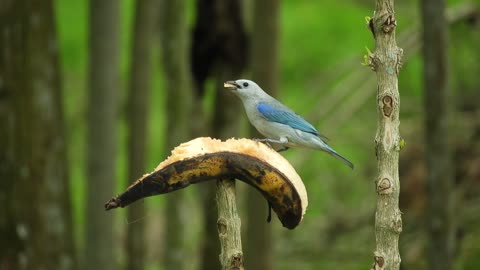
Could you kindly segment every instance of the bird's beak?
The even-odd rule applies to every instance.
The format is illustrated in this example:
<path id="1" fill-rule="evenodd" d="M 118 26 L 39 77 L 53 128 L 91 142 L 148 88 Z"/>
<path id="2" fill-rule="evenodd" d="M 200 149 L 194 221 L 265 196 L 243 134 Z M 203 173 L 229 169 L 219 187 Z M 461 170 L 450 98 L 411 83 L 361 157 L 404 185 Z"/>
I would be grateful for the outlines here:
<path id="1" fill-rule="evenodd" d="M 239 86 L 241 85 L 239 85 L 234 81 L 228 81 L 224 83 L 224 88 L 227 88 L 229 90 L 236 90 L 241 87 Z"/>

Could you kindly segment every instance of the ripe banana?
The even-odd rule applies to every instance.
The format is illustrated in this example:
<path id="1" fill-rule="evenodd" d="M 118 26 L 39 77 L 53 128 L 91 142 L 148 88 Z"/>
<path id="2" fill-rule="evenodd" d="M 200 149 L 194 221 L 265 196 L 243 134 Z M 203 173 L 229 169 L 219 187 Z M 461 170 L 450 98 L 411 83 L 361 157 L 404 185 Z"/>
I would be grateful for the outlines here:
<path id="1" fill-rule="evenodd" d="M 283 226 L 289 229 L 295 228 L 301 221 L 308 205 L 307 193 L 304 184 L 292 166 L 278 153 L 264 144 L 248 139 L 230 139 L 225 141 L 203 137 L 182 144 L 173 150 L 171 156 L 159 164 L 152 173 L 146 174 L 129 186 L 125 192 L 105 203 L 105 209 L 108 210 L 119 207 L 124 207 L 141 198 L 174 191 L 202 181 L 224 178 L 238 179 L 256 188 L 267 200 L 277 215 Z"/>

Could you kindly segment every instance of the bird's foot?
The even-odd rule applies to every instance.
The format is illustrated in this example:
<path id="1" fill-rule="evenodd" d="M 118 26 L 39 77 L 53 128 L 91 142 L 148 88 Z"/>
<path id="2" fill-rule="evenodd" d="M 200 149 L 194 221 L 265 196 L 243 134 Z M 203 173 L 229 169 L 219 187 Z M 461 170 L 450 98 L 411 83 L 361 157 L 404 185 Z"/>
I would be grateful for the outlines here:
<path id="1" fill-rule="evenodd" d="M 289 147 L 285 146 L 284 147 L 276 150 L 277 152 L 281 152 L 285 151 L 289 149 Z"/>
<path id="2" fill-rule="evenodd" d="M 269 139 L 261 139 L 255 138 L 257 139 L 251 139 L 258 142 L 261 142 L 265 144 L 269 147 L 273 149 L 274 149 L 270 143 L 269 144 Z"/>
<path id="3" fill-rule="evenodd" d="M 275 143 L 278 144 L 284 144 L 288 143 L 288 139 L 283 137 L 278 140 L 268 138 L 260 139 L 253 139 L 253 140 L 261 142 Z"/>
<path id="4" fill-rule="evenodd" d="M 286 146 L 284 146 L 280 149 L 276 149 L 270 144 L 273 143 L 282 145 L 288 142 L 288 140 L 284 139 L 277 140 L 266 138 L 263 139 L 253 139 L 253 140 L 258 142 L 262 142 L 274 150 L 278 152 L 282 152 L 287 150 L 290 148 Z"/>

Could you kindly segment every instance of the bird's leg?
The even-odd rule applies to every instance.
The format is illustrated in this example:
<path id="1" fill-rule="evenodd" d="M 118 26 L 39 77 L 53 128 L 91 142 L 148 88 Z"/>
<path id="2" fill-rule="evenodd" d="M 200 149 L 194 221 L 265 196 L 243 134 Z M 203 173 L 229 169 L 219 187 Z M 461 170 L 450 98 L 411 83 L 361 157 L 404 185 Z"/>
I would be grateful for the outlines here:
<path id="1" fill-rule="evenodd" d="M 254 141 L 261 142 L 265 143 L 267 146 L 273 149 L 273 148 L 268 141 L 268 139 L 253 139 Z"/>
<path id="2" fill-rule="evenodd" d="M 277 150 L 275 151 L 280 152 L 281 152 L 285 151 L 289 149 L 289 147 L 285 146 L 284 147 Z"/>
<path id="3" fill-rule="evenodd" d="M 282 137 L 278 140 L 268 138 L 261 140 L 265 142 L 280 144 L 283 145 L 288 143 L 288 139 L 286 137 Z"/>
<path id="4" fill-rule="evenodd" d="M 290 148 L 284 145 L 287 143 L 288 143 L 288 139 L 286 137 L 282 137 L 278 140 L 268 138 L 262 139 L 252 139 L 259 142 L 262 142 L 269 146 L 271 148 L 279 152 L 285 151 L 289 149 Z M 273 143 L 283 145 L 283 148 L 277 149 L 279 150 L 274 149 L 270 143 Z"/>
<path id="5" fill-rule="evenodd" d="M 281 137 L 278 141 L 272 140 L 270 140 L 270 142 L 274 142 L 283 146 L 283 147 L 275 151 L 280 152 L 285 151 L 289 149 L 289 147 L 285 145 L 288 143 L 288 139 L 285 137 Z"/>

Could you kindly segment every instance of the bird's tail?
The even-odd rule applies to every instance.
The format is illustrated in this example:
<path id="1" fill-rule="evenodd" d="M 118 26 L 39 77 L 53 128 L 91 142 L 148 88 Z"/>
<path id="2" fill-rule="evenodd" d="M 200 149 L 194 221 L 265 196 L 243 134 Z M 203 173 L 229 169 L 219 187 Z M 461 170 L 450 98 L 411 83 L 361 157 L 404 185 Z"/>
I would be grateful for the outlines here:
<path id="1" fill-rule="evenodd" d="M 333 149 L 329 146 L 325 144 L 325 145 L 323 150 L 330 154 L 332 156 L 336 158 L 341 161 L 352 169 L 354 168 L 354 167 L 353 163 L 348 160 L 339 154 Z"/>

